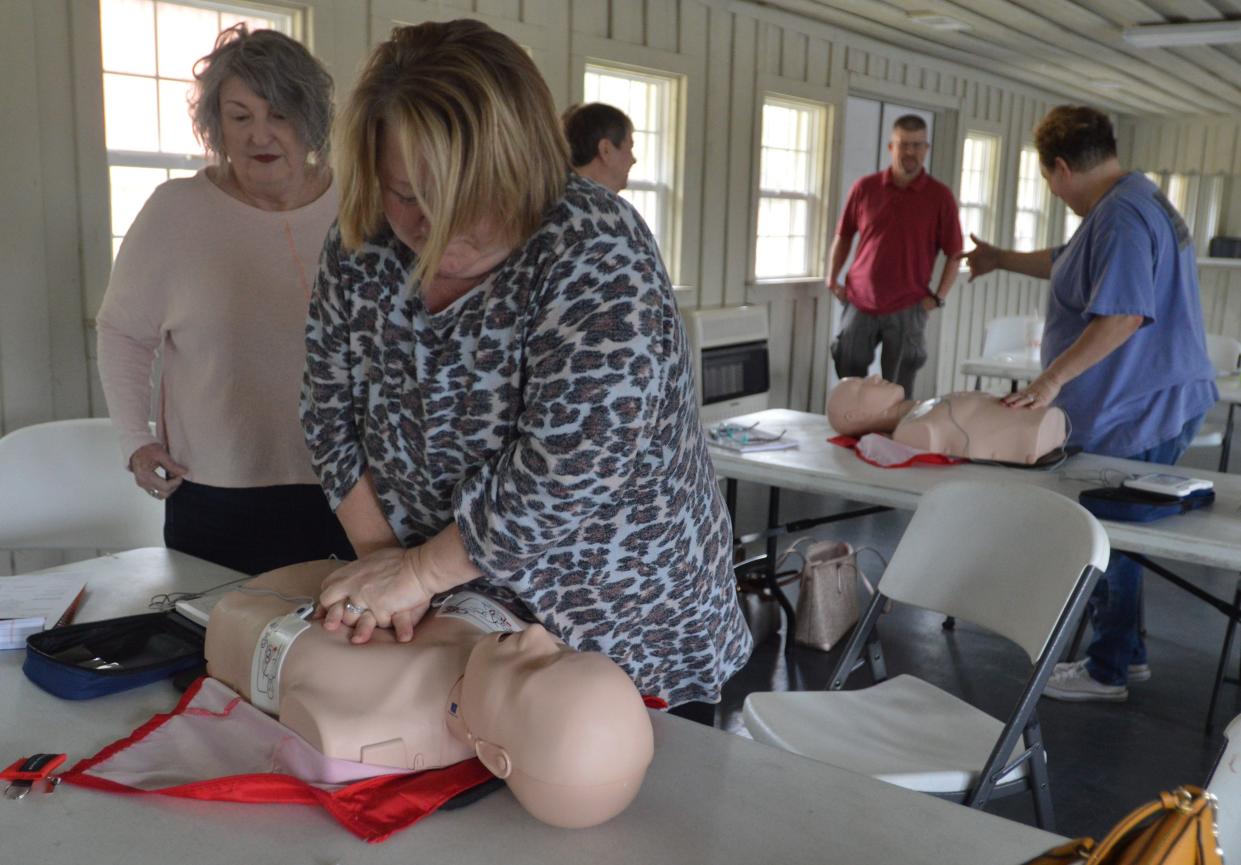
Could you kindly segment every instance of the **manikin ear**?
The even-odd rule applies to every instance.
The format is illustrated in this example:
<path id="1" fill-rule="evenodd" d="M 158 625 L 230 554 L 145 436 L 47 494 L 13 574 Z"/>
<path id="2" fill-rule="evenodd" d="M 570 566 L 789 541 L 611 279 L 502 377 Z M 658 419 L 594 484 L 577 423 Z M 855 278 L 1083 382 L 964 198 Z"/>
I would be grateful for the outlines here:
<path id="1" fill-rule="evenodd" d="M 510 775 L 512 770 L 511 762 L 506 750 L 502 747 L 480 739 L 475 741 L 475 749 L 477 757 L 490 772 L 499 778 L 504 779 Z"/>

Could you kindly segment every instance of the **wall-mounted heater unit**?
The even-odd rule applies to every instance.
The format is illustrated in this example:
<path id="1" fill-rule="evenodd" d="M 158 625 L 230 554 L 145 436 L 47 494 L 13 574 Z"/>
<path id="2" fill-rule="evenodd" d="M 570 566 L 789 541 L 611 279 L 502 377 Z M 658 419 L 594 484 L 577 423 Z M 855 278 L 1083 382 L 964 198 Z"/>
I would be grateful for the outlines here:
<path id="1" fill-rule="evenodd" d="M 698 396 L 701 422 L 707 424 L 738 415 L 767 409 L 769 392 L 768 327 L 766 306 L 746 306 L 690 311 L 686 318 Z"/>

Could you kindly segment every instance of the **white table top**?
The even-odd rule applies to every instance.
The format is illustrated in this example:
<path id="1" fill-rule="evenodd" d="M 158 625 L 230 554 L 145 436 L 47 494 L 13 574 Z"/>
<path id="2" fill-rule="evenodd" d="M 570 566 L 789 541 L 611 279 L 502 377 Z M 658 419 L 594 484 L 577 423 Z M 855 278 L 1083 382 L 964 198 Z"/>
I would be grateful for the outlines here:
<path id="1" fill-rule="evenodd" d="M 5 862 L 89 862 L 93 865 L 119 865 L 263 862 L 269 865 L 332 865 L 336 863 L 532 863 L 739 863 L 772 862 L 997 865 L 1021 862 L 1062 839 L 1039 830 L 791 755 L 745 739 L 655 712 L 656 757 L 636 802 L 618 818 L 594 829 L 567 831 L 544 826 L 525 814 L 506 790 L 461 810 L 432 815 L 381 845 L 366 845 L 337 825 L 324 811 L 302 806 L 253 806 L 107 794 L 64 785 L 54 794 L 0 802 L 0 835 Z M 20 673 L 22 651 L 0 652 L 0 719 L 5 763 L 38 751 L 68 751 L 71 765 L 176 703 L 177 696 L 168 682 L 79 703 L 59 700 L 39 690 Z M 153 592 L 206 588 L 231 577 L 233 572 L 166 550 L 134 551 L 61 568 L 89 575 L 88 597 L 78 618 L 82 621 L 141 611 Z"/>
<path id="2" fill-rule="evenodd" d="M 1216 379 L 1217 386 L 1220 396 L 1218 401 L 1230 404 L 1241 404 L 1241 380 L 1236 373 L 1225 376 L 1221 376 Z"/>
<path id="3" fill-rule="evenodd" d="M 866 464 L 851 451 L 827 442 L 832 432 L 825 416 L 782 409 L 773 409 L 736 418 L 739 423 L 759 423 L 764 430 L 786 430 L 786 436 L 799 441 L 798 449 L 743 454 L 710 447 L 717 475 L 817 494 L 837 494 L 868 503 L 913 510 L 921 496 L 935 484 L 950 479 L 1004 479 L 1043 486 L 1075 499 L 1083 489 L 1106 485 L 1116 485 L 1124 475 L 1151 473 L 1151 464 L 1088 454 L 1073 456 L 1057 472 L 1026 470 L 974 464 L 886 469 Z M 1241 476 L 1193 469 L 1193 475 L 1214 481 L 1217 500 L 1209 507 L 1150 523 L 1102 522 L 1113 546 L 1121 550 L 1241 571 Z"/>
<path id="4" fill-rule="evenodd" d="M 1033 352 L 1015 352 L 987 357 L 976 357 L 968 358 L 960 362 L 961 375 L 994 377 L 1019 380 L 1036 378 L 1042 371 L 1041 361 L 1037 351 Z"/>

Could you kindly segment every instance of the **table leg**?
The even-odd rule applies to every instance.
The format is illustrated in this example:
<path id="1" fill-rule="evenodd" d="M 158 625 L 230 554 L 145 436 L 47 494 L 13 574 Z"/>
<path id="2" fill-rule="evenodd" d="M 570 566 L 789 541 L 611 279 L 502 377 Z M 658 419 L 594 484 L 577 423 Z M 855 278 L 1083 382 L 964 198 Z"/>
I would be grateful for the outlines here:
<path id="1" fill-rule="evenodd" d="M 1226 671 L 1231 656 L 1233 643 L 1238 622 L 1237 618 L 1230 618 L 1226 630 L 1223 645 L 1214 680 L 1212 693 L 1207 715 L 1206 732 L 1209 736 L 1214 730 L 1214 719 L 1220 691 L 1226 679 Z M 1241 577 L 1239 577 L 1234 595 L 1234 605 L 1241 605 Z"/>
<path id="2" fill-rule="evenodd" d="M 1120 551 L 1146 569 L 1212 606 L 1230 619 L 1226 634 L 1224 651 L 1226 655 L 1230 650 L 1233 637 L 1238 621 L 1241 621 L 1241 587 L 1235 594 L 1231 604 L 1190 583 L 1185 579 L 1165 568 L 1152 562 L 1143 555 Z M 1226 659 L 1222 658 L 1217 671 L 1206 722 L 1206 730 L 1209 735 L 1213 728 L 1213 719 L 1219 691 L 1223 681 Z"/>
<path id="3" fill-rule="evenodd" d="M 1225 429 L 1221 446 L 1221 454 L 1219 468 L 1220 473 L 1227 473 L 1230 454 L 1231 439 L 1234 429 L 1234 412 L 1237 407 L 1237 403 L 1229 403 L 1228 411 Z"/>
<path id="4" fill-rule="evenodd" d="M 777 549 L 777 534 L 773 531 L 779 527 L 779 508 L 780 488 L 773 486 L 769 488 L 768 529 L 770 533 L 766 543 L 767 561 L 766 574 L 768 587 L 786 615 L 785 651 L 792 649 L 795 620 L 795 613 L 790 601 L 780 588 L 776 572 Z"/>

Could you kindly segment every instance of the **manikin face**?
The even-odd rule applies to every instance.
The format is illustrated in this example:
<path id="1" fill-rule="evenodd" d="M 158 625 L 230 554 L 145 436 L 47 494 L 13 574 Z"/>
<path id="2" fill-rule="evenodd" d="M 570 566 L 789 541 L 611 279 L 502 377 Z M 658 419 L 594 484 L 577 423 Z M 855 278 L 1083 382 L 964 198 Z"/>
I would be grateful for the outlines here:
<path id="1" fill-rule="evenodd" d="M 911 181 L 917 177 L 923 169 L 930 148 L 926 130 L 909 131 L 898 127 L 893 129 L 888 145 L 888 149 L 891 156 L 893 173 L 898 181 L 905 182 Z"/>
<path id="2" fill-rule="evenodd" d="M 846 378 L 841 380 L 828 396 L 827 413 L 832 428 L 838 433 L 849 435 L 858 435 L 881 430 L 871 422 L 899 404 L 906 397 L 902 385 L 883 380 L 879 375 L 863 378 Z"/>
<path id="3" fill-rule="evenodd" d="M 534 623 L 521 632 L 486 637 L 471 651 L 461 691 L 461 715 L 471 737 L 508 750 L 514 770 L 545 781 L 560 783 L 602 783 L 631 772 L 635 757 L 643 769 L 649 759 L 649 725 L 640 696 L 626 674 L 615 663 L 600 653 L 575 651 Z M 594 747 L 604 733 L 608 744 L 607 748 Z"/>
<path id="4" fill-rule="evenodd" d="M 605 170 L 605 185 L 614 192 L 618 192 L 627 187 L 629 171 L 636 163 L 636 159 L 633 154 L 634 142 L 632 131 L 629 131 L 620 145 L 614 145 L 607 138 L 601 139 L 599 146 L 599 157 Z"/>
<path id="5" fill-rule="evenodd" d="M 398 136 L 393 124 L 386 124 L 381 137 L 377 164 L 385 216 L 397 238 L 417 254 L 423 254 L 432 226 L 414 197 L 414 190 L 402 159 Z M 512 249 L 492 226 L 483 224 L 450 239 L 435 276 L 452 279 L 471 279 L 485 274 L 506 257 Z"/>
<path id="6" fill-rule="evenodd" d="M 237 77 L 227 80 L 220 88 L 222 147 L 230 165 L 230 171 L 243 192 L 252 195 L 278 195 L 304 178 L 309 151 L 290 120 L 272 109 L 269 102 L 256 94 Z"/>

